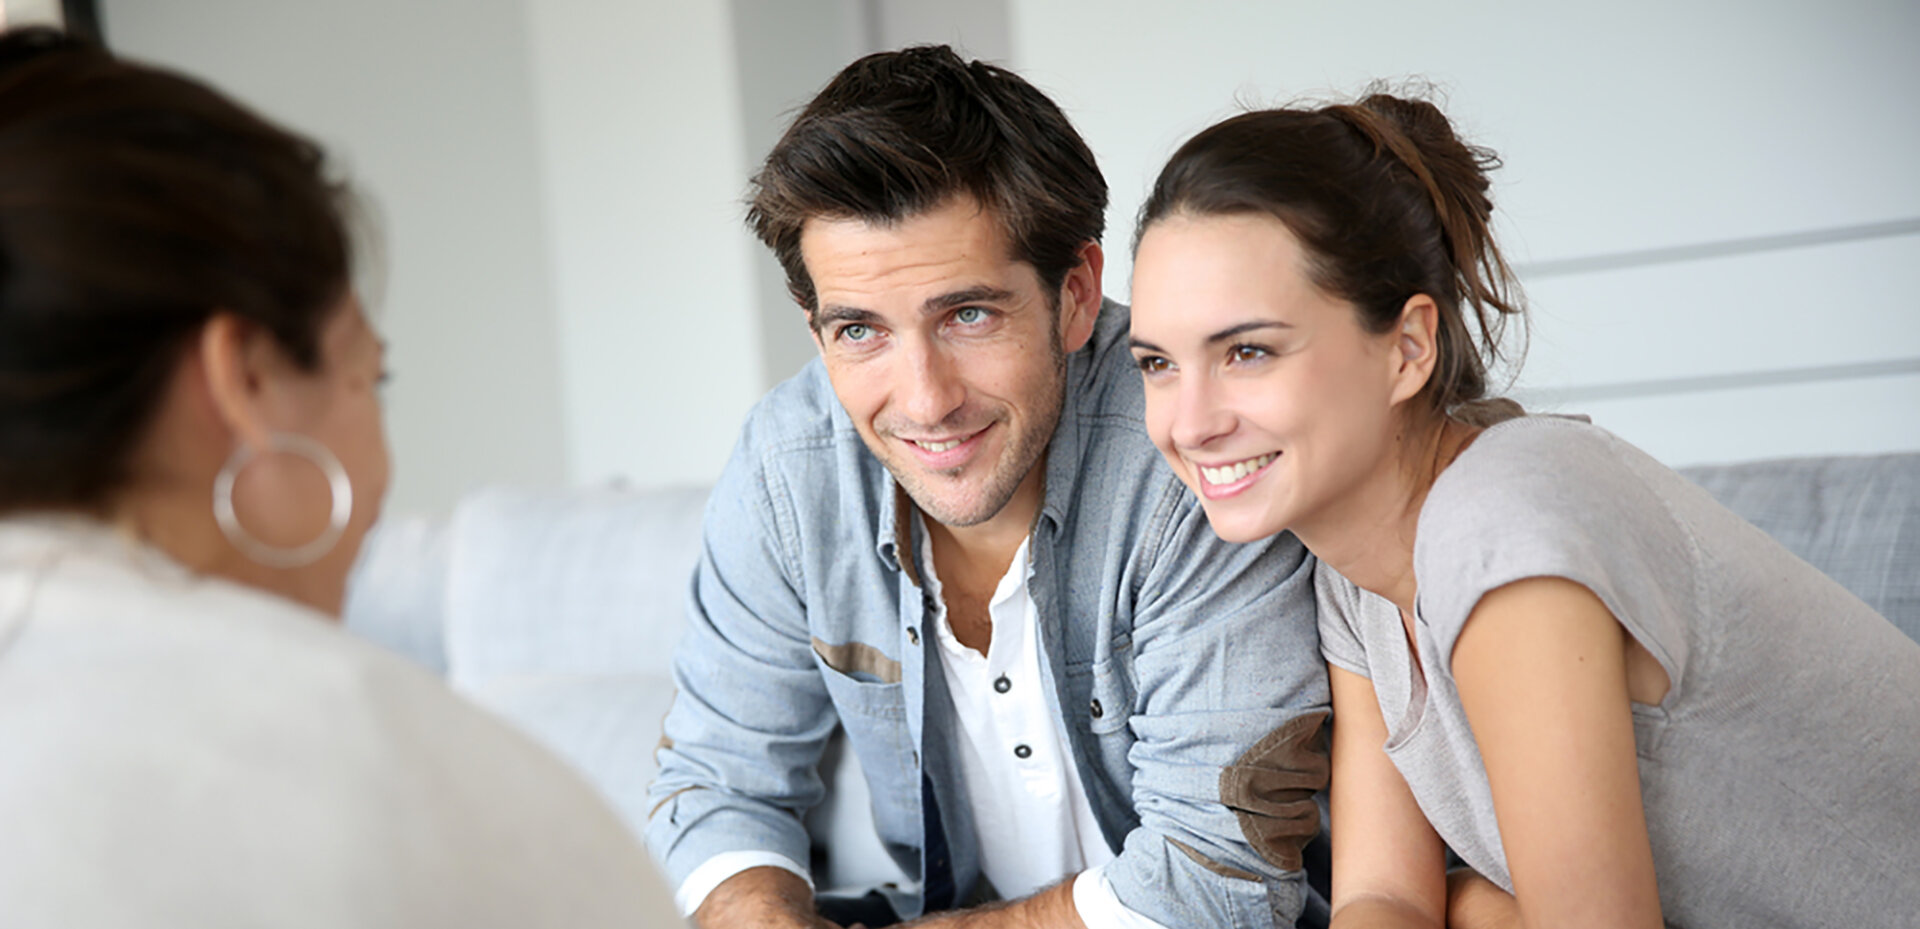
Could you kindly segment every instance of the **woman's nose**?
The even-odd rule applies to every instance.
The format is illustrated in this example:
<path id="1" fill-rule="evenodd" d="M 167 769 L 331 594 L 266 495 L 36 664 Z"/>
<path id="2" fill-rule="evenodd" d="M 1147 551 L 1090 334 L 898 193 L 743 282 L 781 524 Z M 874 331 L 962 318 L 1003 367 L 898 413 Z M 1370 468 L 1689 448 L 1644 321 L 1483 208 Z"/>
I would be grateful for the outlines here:
<path id="1" fill-rule="evenodd" d="M 1202 449 L 1231 432 L 1237 419 L 1224 396 L 1211 379 L 1204 377 L 1185 377 L 1177 387 L 1169 436 L 1175 447 L 1182 449 Z"/>

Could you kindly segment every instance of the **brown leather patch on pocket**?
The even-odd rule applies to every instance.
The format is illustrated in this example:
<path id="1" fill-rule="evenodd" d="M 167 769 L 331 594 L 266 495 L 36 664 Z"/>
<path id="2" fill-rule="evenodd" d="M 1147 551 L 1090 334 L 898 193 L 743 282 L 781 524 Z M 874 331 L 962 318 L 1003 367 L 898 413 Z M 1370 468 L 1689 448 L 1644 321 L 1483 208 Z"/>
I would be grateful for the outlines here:
<path id="1" fill-rule="evenodd" d="M 1210 872 L 1232 879 L 1257 882 L 1262 879 L 1258 875 L 1218 862 L 1205 856 L 1188 844 L 1168 836 L 1164 840 L 1189 858 Z"/>
<path id="2" fill-rule="evenodd" d="M 812 648 L 830 668 L 851 677 L 861 674 L 869 675 L 880 683 L 898 683 L 901 679 L 901 666 L 899 662 L 890 658 L 874 646 L 859 642 L 829 644 L 816 637 L 812 639 Z"/>
<path id="3" fill-rule="evenodd" d="M 1283 870 L 1299 870 L 1302 866 L 1302 846 L 1320 832 L 1320 817 L 1314 794 L 1328 785 L 1330 764 L 1325 725 L 1330 714 L 1325 710 L 1294 717 L 1267 735 L 1222 772 L 1219 784 L 1221 802 L 1235 813 L 1247 842 L 1264 860 Z"/>

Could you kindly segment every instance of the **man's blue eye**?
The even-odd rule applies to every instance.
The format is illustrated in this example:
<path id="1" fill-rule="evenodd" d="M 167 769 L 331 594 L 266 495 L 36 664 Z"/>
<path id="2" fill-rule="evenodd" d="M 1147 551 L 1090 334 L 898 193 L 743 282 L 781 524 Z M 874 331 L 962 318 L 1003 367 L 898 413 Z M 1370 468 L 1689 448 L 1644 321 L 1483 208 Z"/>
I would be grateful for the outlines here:
<path id="1" fill-rule="evenodd" d="M 956 312 L 954 316 L 955 320 L 964 325 L 970 325 L 985 321 L 988 311 L 978 307 L 963 307 Z"/>
<path id="2" fill-rule="evenodd" d="M 855 323 L 840 328 L 840 336 L 843 340 L 852 341 L 862 341 L 872 333 L 868 325 Z"/>

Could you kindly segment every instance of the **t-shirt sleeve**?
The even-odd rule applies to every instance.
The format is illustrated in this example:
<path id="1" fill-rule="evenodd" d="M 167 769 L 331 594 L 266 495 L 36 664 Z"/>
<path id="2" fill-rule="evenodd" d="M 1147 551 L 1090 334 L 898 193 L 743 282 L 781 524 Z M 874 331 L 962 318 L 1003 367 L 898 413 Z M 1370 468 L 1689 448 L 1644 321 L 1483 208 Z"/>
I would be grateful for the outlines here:
<path id="1" fill-rule="evenodd" d="M 1689 617 L 1697 611 L 1700 558 L 1694 537 L 1663 496 L 1669 483 L 1682 480 L 1640 451 L 1597 427 L 1567 420 L 1535 417 L 1486 433 L 1437 480 L 1422 510 L 1415 556 L 1421 619 L 1430 629 L 1442 668 L 1451 668 L 1451 652 L 1473 609 L 1488 592 L 1529 577 L 1561 577 L 1588 587 L 1665 668 L 1677 693 L 1687 658 Z"/>
<path id="2" fill-rule="evenodd" d="M 1361 592 L 1358 587 L 1324 562 L 1316 564 L 1314 579 L 1317 605 L 1319 635 L 1323 657 L 1332 665 L 1368 678 L 1372 677 L 1358 628 L 1360 613 L 1359 597 Z"/>

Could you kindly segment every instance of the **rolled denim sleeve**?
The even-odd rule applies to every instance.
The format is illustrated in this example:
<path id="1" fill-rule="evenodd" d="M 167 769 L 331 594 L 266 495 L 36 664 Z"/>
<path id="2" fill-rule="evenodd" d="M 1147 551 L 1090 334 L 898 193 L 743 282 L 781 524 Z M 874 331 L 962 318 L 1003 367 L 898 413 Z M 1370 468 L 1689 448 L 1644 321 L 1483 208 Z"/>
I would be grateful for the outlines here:
<path id="1" fill-rule="evenodd" d="M 1140 825 L 1126 837 L 1123 851 L 1104 871 L 1122 905 L 1166 925 L 1291 926 L 1304 901 L 1301 849 L 1321 828 L 1315 793 L 1325 787 L 1329 773 L 1326 726 L 1330 715 L 1330 695 L 1317 638 L 1312 559 L 1290 534 L 1247 546 L 1223 543 L 1214 535 L 1198 505 L 1183 491 L 1162 504 L 1171 511 L 1137 593 L 1132 646 L 1137 693 L 1129 723 L 1136 739 L 1127 755 L 1133 770 L 1132 794 Z"/>
<path id="2" fill-rule="evenodd" d="M 713 856 L 738 851 L 767 851 L 797 862 L 808 862 L 809 840 L 800 817 L 824 795 L 817 762 L 837 719 L 814 660 L 805 609 L 797 582 L 798 570 L 782 543 L 782 507 L 788 505 L 787 491 L 751 452 L 745 437 L 710 495 L 703 528 L 703 550 L 688 594 L 686 627 L 672 663 L 678 692 L 664 723 L 645 838 L 675 888 Z"/>

